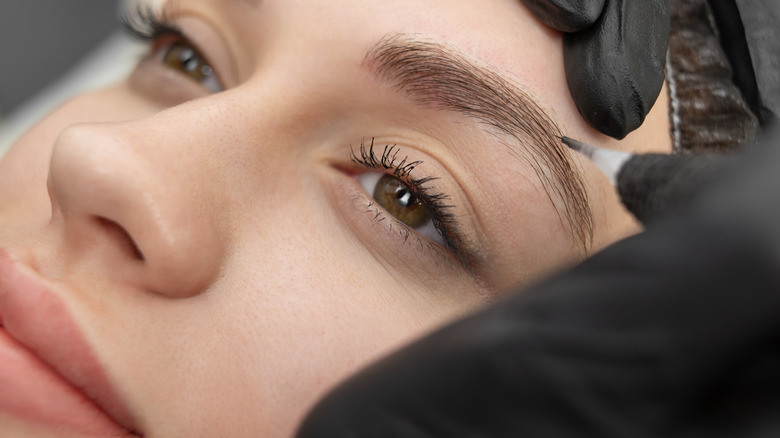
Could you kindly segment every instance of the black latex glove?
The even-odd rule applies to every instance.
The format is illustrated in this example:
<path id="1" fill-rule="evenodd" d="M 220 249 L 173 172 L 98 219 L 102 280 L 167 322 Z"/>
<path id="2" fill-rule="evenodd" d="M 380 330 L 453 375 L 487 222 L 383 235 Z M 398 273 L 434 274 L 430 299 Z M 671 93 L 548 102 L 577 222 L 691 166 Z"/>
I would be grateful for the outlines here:
<path id="1" fill-rule="evenodd" d="M 664 79 L 664 66 L 669 37 L 670 19 L 668 0 L 522 0 L 544 24 L 566 33 L 564 39 L 564 56 L 566 75 L 570 91 L 581 114 L 596 130 L 620 140 L 641 125 L 659 95 Z"/>
<path id="2" fill-rule="evenodd" d="M 780 437 L 780 195 L 780 136 L 777 132 L 764 149 L 736 167 L 729 176 L 691 202 L 690 208 L 676 217 L 657 222 L 643 234 L 614 245 L 568 273 L 510 298 L 484 311 L 441 330 L 365 370 L 336 389 L 317 406 L 302 426 L 298 438 L 378 438 L 617 437 Z"/>

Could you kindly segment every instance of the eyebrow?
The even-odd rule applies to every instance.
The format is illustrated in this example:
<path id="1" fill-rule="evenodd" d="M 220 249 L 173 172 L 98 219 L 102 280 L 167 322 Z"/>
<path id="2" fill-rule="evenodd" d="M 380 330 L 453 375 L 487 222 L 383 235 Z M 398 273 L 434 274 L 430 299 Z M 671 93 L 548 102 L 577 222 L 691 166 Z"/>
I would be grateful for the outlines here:
<path id="1" fill-rule="evenodd" d="M 235 0 L 236 2 L 245 4 L 252 8 L 257 8 L 262 0 Z"/>
<path id="2" fill-rule="evenodd" d="M 529 164 L 534 170 L 561 220 L 586 255 L 589 251 L 593 237 L 593 220 L 582 176 L 575 168 L 560 140 L 561 133 L 556 123 L 529 94 L 512 84 L 496 71 L 477 65 L 455 50 L 439 44 L 401 34 L 383 38 L 365 55 L 364 64 L 377 78 L 404 93 L 418 104 L 463 114 L 497 130 L 513 139 L 509 146 L 515 156 Z"/>

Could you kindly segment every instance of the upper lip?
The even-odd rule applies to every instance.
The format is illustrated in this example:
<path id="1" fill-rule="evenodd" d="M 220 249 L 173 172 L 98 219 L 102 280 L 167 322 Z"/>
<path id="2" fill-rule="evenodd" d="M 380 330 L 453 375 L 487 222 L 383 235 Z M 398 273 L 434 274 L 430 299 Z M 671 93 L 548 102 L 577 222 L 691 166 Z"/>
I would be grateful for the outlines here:
<path id="1" fill-rule="evenodd" d="M 89 344 L 73 320 L 57 292 L 60 288 L 43 279 L 38 273 L 18 261 L 5 250 L 0 249 L 0 326 L 13 338 L 26 347 L 121 426 L 129 431 L 135 430 L 130 412 L 119 398 Z"/>

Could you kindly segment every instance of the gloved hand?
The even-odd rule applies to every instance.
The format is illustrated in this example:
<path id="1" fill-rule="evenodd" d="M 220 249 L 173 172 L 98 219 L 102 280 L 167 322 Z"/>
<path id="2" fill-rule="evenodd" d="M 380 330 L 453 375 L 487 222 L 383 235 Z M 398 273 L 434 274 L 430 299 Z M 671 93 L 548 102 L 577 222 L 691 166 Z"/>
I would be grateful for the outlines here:
<path id="1" fill-rule="evenodd" d="M 780 132 L 775 132 L 762 151 L 755 153 L 697 198 L 679 216 L 655 223 L 645 233 L 612 246 L 571 271 L 447 327 L 372 366 L 338 387 L 311 412 L 296 438 L 433 438 L 690 437 L 780 437 L 780 306 L 780 169 Z"/>
<path id="2" fill-rule="evenodd" d="M 553 28 L 566 33 L 564 39 L 564 56 L 566 76 L 570 91 L 581 114 L 596 130 L 620 140 L 641 125 L 657 98 L 663 85 L 665 60 L 669 40 L 670 20 L 668 0 L 523 0 L 526 6 L 544 23 Z"/>

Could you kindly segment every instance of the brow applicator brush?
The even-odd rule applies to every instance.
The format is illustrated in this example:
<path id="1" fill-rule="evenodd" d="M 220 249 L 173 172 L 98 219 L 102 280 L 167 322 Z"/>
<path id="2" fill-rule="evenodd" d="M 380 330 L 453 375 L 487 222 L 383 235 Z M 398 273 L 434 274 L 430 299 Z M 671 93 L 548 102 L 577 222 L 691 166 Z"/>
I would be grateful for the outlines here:
<path id="1" fill-rule="evenodd" d="M 658 215 L 682 205 L 707 182 L 733 162 L 733 158 L 722 154 L 710 153 L 684 154 L 634 154 L 597 147 L 563 136 L 560 141 L 587 158 L 604 173 L 616 188 L 623 205 L 644 224 Z"/>

